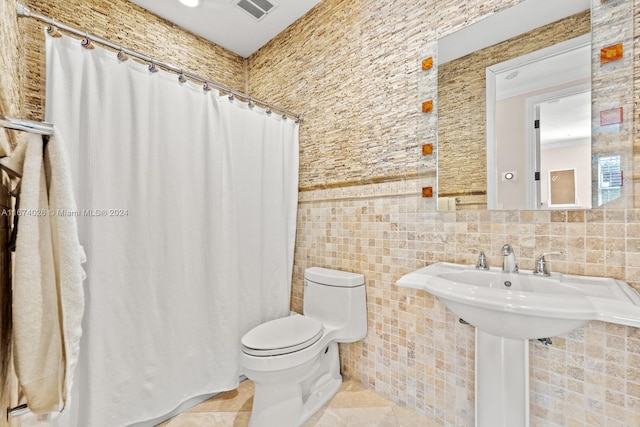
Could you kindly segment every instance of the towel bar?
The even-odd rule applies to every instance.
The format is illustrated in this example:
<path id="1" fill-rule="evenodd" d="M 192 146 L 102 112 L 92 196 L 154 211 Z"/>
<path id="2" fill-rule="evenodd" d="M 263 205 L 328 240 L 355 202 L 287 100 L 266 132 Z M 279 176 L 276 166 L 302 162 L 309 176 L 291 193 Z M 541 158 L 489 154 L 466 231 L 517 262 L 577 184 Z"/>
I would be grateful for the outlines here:
<path id="1" fill-rule="evenodd" d="M 49 123 L 43 122 L 38 122 L 30 120 L 11 118 L 13 117 L 0 116 L 0 126 L 9 129 L 17 130 L 43 135 L 53 135 L 53 125 Z"/>
<path id="2" fill-rule="evenodd" d="M 25 414 L 29 412 L 28 405 L 26 404 L 22 404 L 13 408 L 8 408 L 7 413 L 7 420 L 9 420 L 12 418 L 20 416 Z"/>

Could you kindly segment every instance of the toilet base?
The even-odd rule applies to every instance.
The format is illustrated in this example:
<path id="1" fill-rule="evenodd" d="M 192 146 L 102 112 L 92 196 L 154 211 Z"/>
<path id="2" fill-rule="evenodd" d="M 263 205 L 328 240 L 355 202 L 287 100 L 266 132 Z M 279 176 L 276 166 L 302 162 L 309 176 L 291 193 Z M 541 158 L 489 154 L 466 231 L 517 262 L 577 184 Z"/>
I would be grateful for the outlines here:
<path id="1" fill-rule="evenodd" d="M 326 374 L 317 382 L 322 385 L 316 386 L 313 392 L 304 403 L 303 408 L 303 413 L 300 419 L 299 423 L 302 424 L 310 418 L 325 404 L 337 393 L 342 384 L 342 378 L 338 373 L 338 378 L 333 377 L 331 374 Z"/>
<path id="2" fill-rule="evenodd" d="M 319 357 L 310 362 L 289 370 L 281 371 L 275 375 L 283 374 L 287 376 L 278 380 L 273 377 L 259 378 L 263 375 L 251 375 L 251 372 L 246 372 L 247 376 L 255 382 L 255 389 L 253 407 L 249 427 L 299 427 L 312 416 L 335 395 L 342 383 L 339 363 L 338 344 L 334 342 L 329 344 Z"/>

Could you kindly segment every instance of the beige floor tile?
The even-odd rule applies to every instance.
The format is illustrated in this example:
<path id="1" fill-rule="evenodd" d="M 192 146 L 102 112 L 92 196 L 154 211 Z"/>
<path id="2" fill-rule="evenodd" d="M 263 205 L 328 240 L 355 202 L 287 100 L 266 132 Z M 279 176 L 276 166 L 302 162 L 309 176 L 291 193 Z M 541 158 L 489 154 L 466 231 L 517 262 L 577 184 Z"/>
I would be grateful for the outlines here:
<path id="1" fill-rule="evenodd" d="M 251 411 L 253 402 L 253 396 L 255 387 L 253 381 L 242 381 L 237 389 L 222 393 L 190 409 L 188 412 L 218 412 L 241 411 Z"/>
<path id="2" fill-rule="evenodd" d="M 309 420 L 304 423 L 302 427 L 342 427 L 346 425 L 340 420 L 338 415 L 332 410 L 324 407 L 310 418 Z"/>
<path id="3" fill-rule="evenodd" d="M 439 427 L 441 426 L 434 421 L 431 421 L 419 416 L 419 415 L 412 410 L 402 407 L 398 406 L 394 406 L 393 409 L 395 415 L 398 423 L 397 426 L 400 427 Z"/>
<path id="4" fill-rule="evenodd" d="M 381 397 L 371 390 L 363 387 L 361 384 L 354 380 L 344 381 L 339 391 L 328 404 L 329 408 L 347 408 L 370 407 L 387 407 L 394 406 L 394 403 Z"/>
<path id="5" fill-rule="evenodd" d="M 342 385 L 340 389 L 333 399 L 305 423 L 302 427 L 437 427 L 435 423 L 420 417 L 412 410 L 400 407 L 376 394 L 355 381 L 346 380 Z M 236 390 L 225 392 L 160 425 L 162 427 L 247 427 L 253 402 L 254 384 L 250 381 L 244 381 Z"/>
<path id="6" fill-rule="evenodd" d="M 305 427 L 397 427 L 398 423 L 392 408 L 390 407 L 368 407 L 366 408 L 328 408 L 320 413 L 319 417 L 313 417 L 303 425 Z"/>
<path id="7" fill-rule="evenodd" d="M 159 426 L 166 427 L 207 427 L 211 426 L 220 427 L 247 427 L 249 422 L 250 412 L 244 411 L 238 412 L 188 412 L 181 414 L 162 424 Z"/>
<path id="8" fill-rule="evenodd" d="M 342 383 L 338 392 L 348 391 L 353 392 L 360 391 L 368 389 L 367 388 L 357 381 L 350 379 L 343 379 L 343 383 Z"/>

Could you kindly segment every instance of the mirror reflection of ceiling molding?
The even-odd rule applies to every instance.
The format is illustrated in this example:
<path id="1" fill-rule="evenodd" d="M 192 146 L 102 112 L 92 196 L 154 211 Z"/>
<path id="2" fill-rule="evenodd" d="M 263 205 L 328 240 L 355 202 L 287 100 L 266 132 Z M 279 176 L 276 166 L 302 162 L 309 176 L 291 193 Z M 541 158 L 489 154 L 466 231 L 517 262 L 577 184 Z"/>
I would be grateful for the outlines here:
<path id="1" fill-rule="evenodd" d="M 541 120 L 540 133 L 540 149 L 558 148 L 591 143 L 591 99 L 590 88 L 591 66 L 591 34 L 586 34 L 534 52 L 487 67 L 495 76 L 495 97 L 496 101 L 518 96 L 531 96 L 540 107 Z"/>
<path id="2" fill-rule="evenodd" d="M 496 99 L 498 100 L 533 92 L 539 90 L 568 83 L 574 81 L 591 77 L 591 35 L 587 34 L 559 44 L 489 67 L 493 69 L 500 69 L 496 73 Z"/>
<path id="3" fill-rule="evenodd" d="M 535 29 L 591 8 L 591 0 L 540 0 L 538 1 L 523 1 L 509 8 L 481 20 L 458 31 L 438 39 L 438 63 L 443 64 L 466 55 L 528 32 Z"/>

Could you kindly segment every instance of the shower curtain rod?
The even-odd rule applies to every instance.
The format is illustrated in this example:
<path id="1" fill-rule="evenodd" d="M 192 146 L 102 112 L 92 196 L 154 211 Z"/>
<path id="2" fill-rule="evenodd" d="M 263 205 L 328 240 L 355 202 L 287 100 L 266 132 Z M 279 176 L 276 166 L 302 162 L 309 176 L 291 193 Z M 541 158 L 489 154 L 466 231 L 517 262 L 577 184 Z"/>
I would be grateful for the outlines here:
<path id="1" fill-rule="evenodd" d="M 30 17 L 50 25 L 53 32 L 57 28 L 84 38 L 83 43 L 95 42 L 101 45 L 106 46 L 124 54 L 130 56 L 137 58 L 145 62 L 149 63 L 150 70 L 160 67 L 166 70 L 179 74 L 179 78 L 182 83 L 186 77 L 203 83 L 205 91 L 214 88 L 229 93 L 231 100 L 235 95 L 248 101 L 250 105 L 257 104 L 266 107 L 268 114 L 273 110 L 283 113 L 283 118 L 292 117 L 298 122 L 303 121 L 303 114 L 296 114 L 263 101 L 254 98 L 242 92 L 233 89 L 225 85 L 207 79 L 198 75 L 185 70 L 163 62 L 129 49 L 123 47 L 105 39 L 92 35 L 87 32 L 68 25 L 41 14 L 34 12 L 19 2 L 17 4 L 17 13 L 18 17 Z"/>

